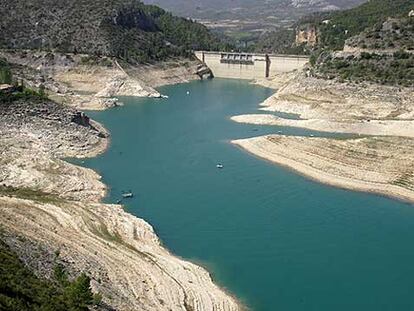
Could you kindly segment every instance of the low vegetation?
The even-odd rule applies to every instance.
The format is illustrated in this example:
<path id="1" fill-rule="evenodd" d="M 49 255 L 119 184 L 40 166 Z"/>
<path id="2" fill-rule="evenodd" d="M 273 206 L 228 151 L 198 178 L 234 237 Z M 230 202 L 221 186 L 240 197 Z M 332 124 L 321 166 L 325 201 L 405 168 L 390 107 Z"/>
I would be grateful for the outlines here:
<path id="1" fill-rule="evenodd" d="M 397 49 L 401 50 L 414 51 L 414 17 L 409 18 L 403 18 L 399 19 L 395 18 L 390 18 L 383 23 L 378 23 L 373 27 L 369 28 L 360 34 L 347 40 L 345 45 L 352 47 L 363 49 L 380 50 L 393 50 Z"/>
<path id="2" fill-rule="evenodd" d="M 47 97 L 46 93 L 45 95 L 44 88 L 40 86 L 39 91 L 38 91 L 28 88 L 23 85 L 19 84 L 21 85 L 15 85 L 15 91 L 11 93 L 7 93 L 0 92 L 0 105 L 4 105 L 19 100 L 28 100 L 36 102 L 42 101 L 48 98 Z M 10 82 L 15 84 L 18 82 L 14 81 L 10 81 Z"/>
<path id="3" fill-rule="evenodd" d="M 45 203 L 58 203 L 63 200 L 55 195 L 36 190 L 25 188 L 17 188 L 9 186 L 0 186 L 0 195 L 22 199 L 31 200 L 36 202 Z"/>
<path id="4" fill-rule="evenodd" d="M 295 44 L 295 31 L 292 29 L 280 29 L 280 30 L 264 34 L 257 43 L 254 47 L 254 51 L 262 53 L 290 54 L 297 55 L 309 54 L 309 48 L 305 44 L 299 45 Z"/>
<path id="5" fill-rule="evenodd" d="M 25 266 L 18 257 L 4 242 L 0 240 L 0 310 L 17 311 L 34 311 L 38 310 L 47 311 L 87 311 L 91 306 L 99 304 L 101 299 L 99 295 L 94 295 L 91 290 L 90 285 L 90 279 L 87 275 L 83 273 L 74 280 L 70 280 L 63 266 L 56 264 L 53 279 L 49 280 L 39 278 L 30 271 Z"/>
<path id="6" fill-rule="evenodd" d="M 12 80 L 12 75 L 10 65 L 5 60 L 0 58 L 0 84 L 11 84 L 13 79 Z"/>
<path id="7" fill-rule="evenodd" d="M 408 13 L 414 8 L 414 0 L 372 0 L 360 6 L 349 10 L 313 16 L 301 22 L 314 23 L 318 28 L 318 42 L 310 59 L 314 74 L 319 77 L 344 81 L 360 82 L 367 81 L 388 85 L 409 86 L 414 86 L 414 17 L 409 17 Z M 345 48 L 344 52 L 334 52 Z"/>
<path id="8" fill-rule="evenodd" d="M 311 15 L 302 19 L 300 23 L 304 24 L 308 23 L 317 25 L 319 34 L 318 43 L 318 47 L 327 50 L 341 50 L 344 46 L 346 40 L 361 33 L 368 28 L 380 25 L 390 17 L 400 18 L 408 16 L 408 12 L 414 8 L 414 0 L 371 0 L 357 7 L 347 10 Z"/>
<path id="9" fill-rule="evenodd" d="M 334 57 L 330 54 L 326 55 L 321 55 L 320 59 L 321 63 L 317 65 L 317 74 L 321 77 L 330 79 L 337 78 L 341 80 L 346 80 L 356 82 L 369 81 L 389 85 L 414 86 L 414 54 L 402 51 L 398 51 L 390 55 L 386 54 L 381 54 L 362 52 L 359 57 L 351 56 L 345 57 Z"/>

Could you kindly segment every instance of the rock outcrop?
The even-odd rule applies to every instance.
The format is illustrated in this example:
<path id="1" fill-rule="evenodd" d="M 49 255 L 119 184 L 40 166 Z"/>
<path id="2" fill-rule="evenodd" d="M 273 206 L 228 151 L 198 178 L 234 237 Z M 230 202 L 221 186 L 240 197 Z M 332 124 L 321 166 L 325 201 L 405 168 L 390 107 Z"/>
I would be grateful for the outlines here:
<path id="1" fill-rule="evenodd" d="M 143 86 L 136 80 L 132 79 L 126 75 L 114 76 L 111 81 L 101 90 L 94 95 L 97 97 L 105 97 L 124 96 L 147 97 L 155 97 L 159 98 L 161 96 L 158 92 L 151 88 Z"/>
<path id="2" fill-rule="evenodd" d="M 308 46 L 312 47 L 316 45 L 318 40 L 317 28 L 313 25 L 305 25 L 307 26 L 302 26 L 296 30 L 296 35 L 295 44 L 298 45 L 306 44 Z"/>
<path id="3" fill-rule="evenodd" d="M 53 100 L 83 110 L 100 110 L 110 108 L 121 104 L 116 97 L 121 96 L 154 97 L 161 97 L 160 93 L 153 88 L 163 85 L 187 82 L 191 80 L 200 79 L 196 69 L 201 64 L 197 61 L 178 60 L 151 65 L 145 65 L 134 66 L 126 63 L 122 68 L 116 59 L 87 55 L 39 52 L 29 51 L 0 51 L 0 56 L 6 59 L 11 64 L 14 76 L 18 81 L 23 81 L 26 86 L 36 89 L 43 88 Z"/>

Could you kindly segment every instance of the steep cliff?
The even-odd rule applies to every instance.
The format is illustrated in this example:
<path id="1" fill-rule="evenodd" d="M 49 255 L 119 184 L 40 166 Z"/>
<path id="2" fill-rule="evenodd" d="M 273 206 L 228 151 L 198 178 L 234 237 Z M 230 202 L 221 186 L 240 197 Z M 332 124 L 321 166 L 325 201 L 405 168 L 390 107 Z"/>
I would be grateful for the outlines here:
<path id="1" fill-rule="evenodd" d="M 297 45 L 306 44 L 307 46 L 314 47 L 317 43 L 318 38 L 317 34 L 317 30 L 316 26 L 309 24 L 297 28 L 296 33 L 296 37 L 295 44 Z"/>

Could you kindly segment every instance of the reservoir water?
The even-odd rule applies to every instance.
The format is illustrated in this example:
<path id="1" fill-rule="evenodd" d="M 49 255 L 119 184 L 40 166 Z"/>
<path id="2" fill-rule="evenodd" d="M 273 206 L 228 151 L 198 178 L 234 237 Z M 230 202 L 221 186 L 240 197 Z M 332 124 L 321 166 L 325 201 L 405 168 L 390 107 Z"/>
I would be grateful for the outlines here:
<path id="1" fill-rule="evenodd" d="M 228 119 L 233 115 L 257 112 L 257 105 L 272 94 L 272 90 L 235 80 L 214 79 L 210 81 L 198 81 L 187 84 L 163 87 L 159 91 L 169 96 L 169 100 L 122 98 L 126 106 L 101 112 L 88 113 L 95 119 L 103 123 L 112 135 L 111 146 L 106 153 L 96 158 L 85 161 L 85 165 L 98 171 L 110 189 L 106 202 L 117 202 L 123 190 L 132 190 L 135 198 L 123 202 L 129 212 L 151 223 L 167 248 L 177 255 L 201 264 L 208 268 L 216 282 L 227 289 L 253 310 L 262 311 L 281 310 L 285 311 L 414 310 L 414 206 L 379 196 L 342 190 L 311 181 L 286 169 L 259 159 L 230 144 L 229 140 L 282 131 L 290 135 L 309 135 L 311 132 L 292 128 L 283 128 L 238 124 Z M 223 163 L 224 169 L 216 169 L 216 163 Z M 330 133 L 312 133 L 316 135 L 333 136 Z"/>

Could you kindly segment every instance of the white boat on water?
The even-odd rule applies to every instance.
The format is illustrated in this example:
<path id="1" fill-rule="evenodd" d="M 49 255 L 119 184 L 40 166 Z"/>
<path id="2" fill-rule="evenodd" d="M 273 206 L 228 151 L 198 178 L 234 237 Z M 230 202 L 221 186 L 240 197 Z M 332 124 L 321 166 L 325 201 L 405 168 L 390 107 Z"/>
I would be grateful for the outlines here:
<path id="1" fill-rule="evenodd" d="M 161 98 L 166 99 L 170 98 L 169 97 L 168 95 L 161 95 Z"/>
<path id="2" fill-rule="evenodd" d="M 215 166 L 219 169 L 221 169 L 225 167 L 221 164 L 218 164 Z"/>
<path id="3" fill-rule="evenodd" d="M 132 198 L 134 196 L 132 192 L 130 191 L 128 192 L 123 192 L 122 195 L 123 198 Z"/>

